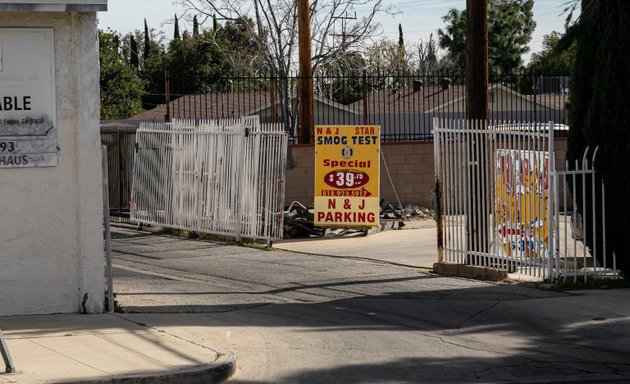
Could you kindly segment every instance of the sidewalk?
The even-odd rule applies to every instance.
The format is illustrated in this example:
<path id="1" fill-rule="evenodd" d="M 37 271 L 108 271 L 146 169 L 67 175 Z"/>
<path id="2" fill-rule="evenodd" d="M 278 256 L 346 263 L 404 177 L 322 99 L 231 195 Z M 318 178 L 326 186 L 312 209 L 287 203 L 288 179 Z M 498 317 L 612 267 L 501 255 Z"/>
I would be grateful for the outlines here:
<path id="1" fill-rule="evenodd" d="M 215 383 L 226 380 L 235 370 L 235 360 L 232 354 L 219 351 L 202 340 L 174 335 L 166 331 L 156 329 L 132 321 L 133 316 L 124 314 L 78 315 L 63 315 L 12 317 L 0 318 L 0 326 L 16 369 L 16 373 L 0 373 L 0 383 L 127 383 L 190 383 L 194 382 Z"/>

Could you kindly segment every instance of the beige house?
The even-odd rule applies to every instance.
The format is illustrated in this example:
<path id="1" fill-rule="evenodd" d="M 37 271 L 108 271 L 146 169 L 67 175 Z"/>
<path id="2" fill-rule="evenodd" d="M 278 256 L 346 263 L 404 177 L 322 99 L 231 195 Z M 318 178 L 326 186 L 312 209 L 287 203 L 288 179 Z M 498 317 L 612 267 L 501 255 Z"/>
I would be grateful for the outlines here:
<path id="1" fill-rule="evenodd" d="M 462 119 L 466 117 L 467 88 L 463 85 L 440 84 L 414 88 L 408 87 L 378 91 L 355 103 L 350 107 L 362 115 L 366 115 L 368 124 L 380 125 L 384 141 L 415 141 L 430 140 L 433 118 Z M 524 95 L 499 84 L 490 84 L 488 92 L 490 119 L 495 121 L 524 122 L 550 122 L 566 124 L 567 117 L 565 105 L 568 96 L 559 94 L 541 95 Z"/>
<path id="2" fill-rule="evenodd" d="M 182 96 L 168 103 L 146 111 L 129 118 L 132 121 L 165 121 L 167 114 L 173 119 L 215 119 L 254 115 L 260 116 L 261 122 L 270 123 L 289 121 L 291 117 L 297 122 L 297 95 L 291 95 L 288 103 L 276 94 L 265 91 L 255 91 L 253 92 L 215 93 Z M 345 124 L 360 123 L 363 114 L 350 107 L 315 95 L 314 100 L 314 124 Z"/>
<path id="3" fill-rule="evenodd" d="M 497 84 L 490 84 L 488 90 L 488 107 L 491 120 L 508 121 L 517 121 L 521 122 L 526 121 L 536 121 L 541 122 L 554 121 L 554 123 L 565 124 L 567 119 L 566 110 L 565 106 L 567 99 L 567 95 L 525 95 L 515 91 L 503 85 Z M 451 114 L 462 117 L 465 116 L 467 97 L 465 94 L 463 96 L 453 99 L 427 111 L 429 113 L 440 116 Z"/>

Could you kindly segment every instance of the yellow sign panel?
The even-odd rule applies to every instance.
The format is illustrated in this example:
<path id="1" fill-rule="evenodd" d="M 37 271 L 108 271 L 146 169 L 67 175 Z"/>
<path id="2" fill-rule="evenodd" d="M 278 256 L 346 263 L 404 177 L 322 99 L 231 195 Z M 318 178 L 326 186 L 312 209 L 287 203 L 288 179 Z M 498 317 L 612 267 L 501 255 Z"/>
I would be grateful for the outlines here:
<path id="1" fill-rule="evenodd" d="M 379 225 L 380 151 L 380 126 L 316 126 L 315 163 L 315 225 L 327 227 L 375 227 Z"/>
<path id="2" fill-rule="evenodd" d="M 496 154 L 496 199 L 495 203 L 497 240 L 506 256 L 543 257 L 548 250 L 549 212 L 548 206 L 549 196 L 549 158 L 546 153 L 534 151 L 498 150 Z"/>

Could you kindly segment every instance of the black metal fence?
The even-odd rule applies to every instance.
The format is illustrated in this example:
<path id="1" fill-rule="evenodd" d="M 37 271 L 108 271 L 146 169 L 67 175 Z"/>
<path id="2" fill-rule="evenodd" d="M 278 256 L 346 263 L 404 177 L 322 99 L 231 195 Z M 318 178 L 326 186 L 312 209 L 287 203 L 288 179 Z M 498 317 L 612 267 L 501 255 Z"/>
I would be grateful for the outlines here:
<path id="1" fill-rule="evenodd" d="M 107 147 L 108 169 L 109 198 L 110 204 L 110 216 L 112 221 L 131 223 L 129 219 L 130 215 L 130 205 L 135 147 L 135 136 L 137 128 L 133 124 L 115 123 L 112 123 L 101 126 L 101 143 Z"/>
<path id="2" fill-rule="evenodd" d="M 289 132 L 292 142 L 297 142 L 298 131 L 299 87 L 302 79 L 296 75 L 282 77 L 267 75 L 241 75 L 215 78 L 187 78 L 167 77 L 162 90 L 146 95 L 156 107 L 124 121 L 106 123 L 101 126 L 102 141 L 108 151 L 110 213 L 114 220 L 129 222 L 130 202 L 135 139 L 135 133 L 140 121 L 162 121 L 173 118 L 188 119 L 212 119 L 253 115 L 259 115 L 262 122 L 283 123 Z M 432 121 L 434 117 L 452 119 L 464 118 L 466 114 L 466 84 L 463 74 L 459 72 L 425 74 L 337 73 L 316 74 L 313 78 L 314 90 L 313 125 L 340 124 L 380 125 L 382 141 L 421 141 L 432 140 Z M 568 76 L 542 76 L 529 73 L 507 75 L 491 74 L 489 78 L 489 110 L 491 120 L 514 122 L 552 122 L 566 125 L 567 115 L 565 105 L 568 98 Z M 556 129 L 557 134 L 562 135 L 566 130 Z"/>
<path id="3" fill-rule="evenodd" d="M 407 141 L 432 140 L 431 127 L 433 117 L 453 119 L 464 118 L 466 114 L 466 82 L 462 72 L 444 72 L 428 74 L 347 73 L 339 74 L 329 72 L 316 74 L 313 78 L 314 92 L 313 125 L 348 124 L 381 125 L 382 141 Z M 285 124 L 294 142 L 299 130 L 299 87 L 302 79 L 297 74 L 283 77 L 264 75 L 241 75 L 208 79 L 200 78 L 179 79 L 174 75 L 165 82 L 167 91 L 163 94 L 152 94 L 153 102 L 162 105 L 141 115 L 135 119 L 153 121 L 167 118 L 210 119 L 258 114 L 263 122 L 276 122 Z M 544 76 L 531 73 L 491 74 L 489 78 L 489 116 L 491 120 L 511 122 L 552 122 L 566 125 L 567 117 L 565 105 L 568 97 L 568 76 Z"/>

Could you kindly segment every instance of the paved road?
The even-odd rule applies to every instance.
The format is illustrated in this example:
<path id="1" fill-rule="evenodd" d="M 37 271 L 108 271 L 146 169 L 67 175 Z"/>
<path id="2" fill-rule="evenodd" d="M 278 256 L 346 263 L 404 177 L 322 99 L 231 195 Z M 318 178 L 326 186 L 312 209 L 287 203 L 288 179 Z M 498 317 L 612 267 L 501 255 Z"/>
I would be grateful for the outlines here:
<path id="1" fill-rule="evenodd" d="M 233 246 L 224 244 L 185 240 L 119 228 L 114 230 L 115 288 L 118 301 L 134 320 L 182 337 L 193 337 L 235 352 L 239 368 L 230 382 L 246 384 L 271 383 L 470 383 L 508 382 L 538 383 L 549 382 L 630 382 L 630 290 L 553 293 L 519 286 L 440 277 L 412 268 L 371 261 Z M 181 312 L 196 313 L 184 317 Z"/>

